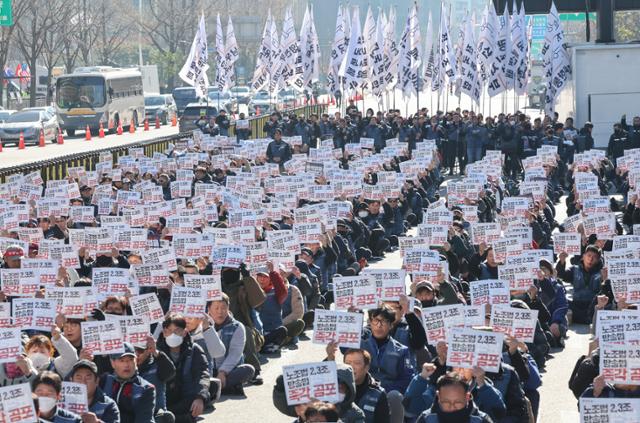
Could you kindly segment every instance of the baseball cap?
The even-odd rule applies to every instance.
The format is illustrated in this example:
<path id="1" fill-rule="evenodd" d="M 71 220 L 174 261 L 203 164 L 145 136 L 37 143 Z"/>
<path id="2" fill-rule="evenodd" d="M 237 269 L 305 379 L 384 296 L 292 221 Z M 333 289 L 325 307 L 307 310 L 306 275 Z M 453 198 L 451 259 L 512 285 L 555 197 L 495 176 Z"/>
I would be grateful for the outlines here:
<path id="1" fill-rule="evenodd" d="M 434 288 L 432 283 L 428 281 L 424 281 L 417 284 L 415 290 L 416 293 L 423 289 L 425 289 L 429 291 L 434 292 Z"/>
<path id="2" fill-rule="evenodd" d="M 121 353 L 110 354 L 110 358 L 111 360 L 115 360 L 128 356 L 136 357 L 135 350 L 134 346 L 130 343 L 129 342 L 125 342 L 123 343 L 124 351 Z"/>
<path id="3" fill-rule="evenodd" d="M 73 365 L 72 369 L 70 373 L 73 374 L 77 370 L 81 368 L 85 368 L 88 369 L 96 375 L 98 375 L 98 370 L 97 365 L 93 362 L 86 359 L 81 359 Z"/>
<path id="4" fill-rule="evenodd" d="M 5 251 L 3 255 L 4 258 L 20 258 L 24 256 L 24 250 L 18 245 L 10 245 Z"/>

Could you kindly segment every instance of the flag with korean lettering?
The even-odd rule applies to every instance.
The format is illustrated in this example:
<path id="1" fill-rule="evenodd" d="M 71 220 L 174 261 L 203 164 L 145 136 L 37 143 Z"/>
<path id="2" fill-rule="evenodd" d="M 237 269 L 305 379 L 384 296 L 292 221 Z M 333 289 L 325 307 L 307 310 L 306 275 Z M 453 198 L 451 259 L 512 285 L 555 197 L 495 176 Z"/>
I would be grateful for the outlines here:
<path id="1" fill-rule="evenodd" d="M 347 38 L 345 30 L 349 16 L 348 9 L 339 4 L 333 43 L 327 75 L 327 82 L 329 93 L 333 95 L 339 91 L 341 86 L 338 72 L 347 48 Z"/>
<path id="2" fill-rule="evenodd" d="M 560 92 L 564 87 L 571 76 L 572 71 L 571 66 L 571 61 L 568 49 L 559 15 L 554 2 L 552 0 L 550 12 L 547 16 L 547 25 L 544 42 L 541 51 L 543 58 L 544 79 L 546 83 L 545 104 L 545 113 L 552 116 L 554 109 L 556 100 Z"/>
<path id="3" fill-rule="evenodd" d="M 510 18 L 508 13 L 508 9 L 505 4 L 505 10 L 503 15 L 499 21 L 500 28 L 496 38 L 496 42 L 494 46 L 494 55 L 491 63 L 490 74 L 487 87 L 489 96 L 492 97 L 506 90 L 507 84 L 505 74 L 505 69 L 508 58 L 508 52 L 510 52 Z"/>
<path id="4" fill-rule="evenodd" d="M 396 15 L 395 8 L 392 6 L 390 10 L 384 30 L 384 35 L 383 50 L 385 75 L 384 77 L 386 91 L 392 90 L 396 86 L 398 79 L 399 51 L 396 39 Z"/>
<path id="5" fill-rule="evenodd" d="M 195 88 L 197 97 L 202 98 L 207 98 L 209 85 L 208 78 L 206 73 L 209 67 L 207 63 L 208 56 L 207 39 L 205 27 L 205 19 L 203 14 L 200 19 L 199 26 L 193 41 L 189 55 L 183 67 L 179 73 L 180 78 L 185 82 Z"/>
<path id="6" fill-rule="evenodd" d="M 339 76 L 344 79 L 346 89 L 351 90 L 357 90 L 366 81 L 369 64 L 369 59 L 364 38 L 362 34 L 360 21 L 359 8 L 356 7 L 353 12 L 348 48 L 339 70 Z"/>
<path id="7" fill-rule="evenodd" d="M 283 380 L 287 402 L 289 406 L 306 403 L 313 399 L 333 403 L 338 403 L 339 399 L 339 388 L 337 374 L 337 366 L 335 361 L 325 361 L 323 362 L 299 364 L 287 366 L 283 366 Z"/>

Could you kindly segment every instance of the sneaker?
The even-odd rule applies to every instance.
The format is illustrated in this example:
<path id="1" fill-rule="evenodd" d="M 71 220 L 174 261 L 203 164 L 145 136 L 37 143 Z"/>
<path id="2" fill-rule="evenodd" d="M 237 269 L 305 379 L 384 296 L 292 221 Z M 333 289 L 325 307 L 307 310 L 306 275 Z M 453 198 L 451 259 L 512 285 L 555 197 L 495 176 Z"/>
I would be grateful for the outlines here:
<path id="1" fill-rule="evenodd" d="M 273 354 L 279 351 L 280 350 L 280 346 L 275 344 L 267 344 L 269 345 L 265 345 L 262 349 L 262 352 L 265 354 Z"/>
<path id="2" fill-rule="evenodd" d="M 248 381 L 248 384 L 258 386 L 263 384 L 264 383 L 263 378 L 259 375 L 261 374 L 256 374 L 252 379 Z"/>
<path id="3" fill-rule="evenodd" d="M 222 389 L 222 393 L 223 395 L 232 396 L 245 396 L 244 388 L 240 385 L 235 385 L 237 386 L 232 386 L 226 387 Z"/>

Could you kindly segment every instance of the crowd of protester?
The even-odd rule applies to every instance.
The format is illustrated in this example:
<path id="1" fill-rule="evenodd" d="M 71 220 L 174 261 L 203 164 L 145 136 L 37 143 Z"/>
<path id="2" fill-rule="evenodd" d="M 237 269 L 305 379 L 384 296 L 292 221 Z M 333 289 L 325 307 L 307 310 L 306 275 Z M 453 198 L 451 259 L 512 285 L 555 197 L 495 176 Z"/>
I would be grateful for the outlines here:
<path id="1" fill-rule="evenodd" d="M 296 229 L 296 210 L 323 203 L 309 195 L 309 185 L 336 185 L 334 201 L 348 202 L 350 213 L 328 222 L 317 242 L 298 243 L 293 266 L 285 267 L 269 255 L 257 263 L 249 259 L 235 267 L 216 267 L 209 254 L 187 257 L 174 254 L 175 266 L 168 265 L 164 282 L 155 286 L 130 284 L 122 291 L 90 294 L 95 306 L 81 318 L 58 313 L 50 332 L 22 328 L 23 349 L 13 362 L 0 363 L 0 387 L 29 383 L 40 422 L 194 422 L 223 395 L 245 396 L 243 386 L 261 385 L 264 360 L 276 363 L 280 349 L 293 349 L 313 331 L 314 310 L 333 308 L 332 278 L 355 275 L 399 249 L 432 210 L 445 208 L 453 214 L 444 244 L 436 247 L 447 270 L 428 280 L 412 278 L 404 295 L 363 312 L 366 318 L 360 348 L 343 349 L 335 341 L 326 346 L 327 360 L 338 361 L 339 403 L 315 401 L 292 407 L 287 403 L 282 375 L 272 390 L 276 409 L 300 422 L 471 422 L 528 423 L 537 420 L 542 374 L 551 350 L 561 353 L 571 323 L 591 324 L 600 310 L 636 309 L 632 301 L 615 294 L 605 266 L 608 254 L 637 259 L 635 251 L 614 249 L 615 237 L 631 234 L 640 220 L 640 204 L 628 153 L 640 145 L 640 118 L 617 124 L 606 154 L 595 154 L 590 122 L 577 130 L 571 117 L 560 123 L 558 116 L 533 119 L 521 113 L 491 117 L 465 110 L 431 114 L 425 109 L 407 118 L 396 110 L 363 113 L 351 102 L 344 113 L 303 116 L 273 113 L 263 127 L 269 139 L 249 140 L 250 132 L 241 130 L 233 138 L 194 136 L 149 159 L 137 151 L 114 163 L 105 158 L 99 171 L 73 170 L 66 180 L 41 182 L 32 174 L 16 177 L 0 186 L 2 269 L 20 269 L 27 259 L 55 260 L 53 247 L 70 244 L 77 248 L 78 266 L 59 266 L 53 287 L 91 288 L 94 271 L 104 268 L 129 269 L 134 282 L 136 266 L 144 265 L 148 250 L 170 247 L 179 234 L 226 236 L 224 243 L 266 245 L 274 232 Z M 497 279 L 504 260 L 489 242 L 474 244 L 471 233 L 476 222 L 531 228 L 530 249 L 553 250 L 555 233 L 580 232 L 581 252 L 571 256 L 563 252 L 538 261 L 536 276 L 527 289 L 511 292 L 510 306 L 539 311 L 533 343 L 506 336 L 498 373 L 447 366 L 447 342 L 429 345 L 419 310 L 442 305 L 470 304 L 470 288 L 476 280 Z M 148 336 L 141 343 L 124 342 L 121 352 L 100 356 L 83 347 L 82 323 L 132 315 L 131 299 L 151 293 L 160 303 L 164 316 L 161 322 L 150 324 Z M 609 385 L 600 371 L 597 341 L 578 361 L 568 386 L 577 397 L 640 397 L 640 385 Z M 597 196 L 622 195 L 608 202 L 609 212 L 621 214 L 610 237 L 600 238 L 571 216 L 585 218 L 584 195 L 575 176 L 581 172 L 596 180 Z M 171 310 L 172 287 L 183 286 L 190 275 L 220 275 L 222 295 L 203 304 L 202 315 L 187 317 Z M 110 227 L 108 233 L 144 227 L 145 241 L 140 248 L 119 248 L 114 241 L 97 251 L 86 229 Z M 369 199 L 362 190 L 354 195 L 338 182 L 347 173 L 360 175 L 363 186 L 397 183 L 390 196 Z M 64 381 L 86 385 L 88 409 L 77 415 L 59 403 Z M 448 174 L 458 179 L 483 177 L 478 191 L 455 199 L 443 185 Z M 256 217 L 248 237 L 231 238 L 238 209 L 251 209 Z M 527 197 L 529 208 L 516 216 L 506 216 L 501 207 L 506 197 Z M 69 207 L 93 207 L 93 220 L 74 221 Z M 523 183 L 544 181 L 543 196 L 519 191 Z M 272 182 L 281 178 L 303 190 L 274 191 Z M 45 216 L 43 199 L 63 199 L 56 210 Z M 569 223 L 556 221 L 556 207 L 566 206 Z M 1 300 L 10 303 L 17 299 L 2 282 Z M 238 420 L 253 421 L 254 417 L 245 408 L 238 410 Z M 42 284 L 33 295 L 43 299 L 52 285 Z M 323 163 L 322 173 L 308 171 L 311 162 Z M 133 223 L 137 212 L 142 213 L 142 223 Z M 175 226 L 176 217 L 189 222 Z M 83 244 L 76 235 L 86 232 Z"/>

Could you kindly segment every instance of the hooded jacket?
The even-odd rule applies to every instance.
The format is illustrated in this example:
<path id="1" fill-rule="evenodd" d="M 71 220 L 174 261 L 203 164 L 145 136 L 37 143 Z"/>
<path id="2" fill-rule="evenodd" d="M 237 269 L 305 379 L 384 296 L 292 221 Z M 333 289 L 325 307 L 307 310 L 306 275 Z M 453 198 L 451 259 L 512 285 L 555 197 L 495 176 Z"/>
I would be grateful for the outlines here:
<path id="1" fill-rule="evenodd" d="M 251 310 L 263 304 L 265 300 L 266 296 L 256 280 L 252 277 L 247 275 L 242 278 L 240 272 L 236 269 L 225 269 L 221 273 L 221 283 L 223 292 L 229 296 L 230 300 L 230 310 L 236 320 L 240 321 L 246 327 L 253 328 L 254 326 L 251 316 Z"/>
<path id="2" fill-rule="evenodd" d="M 345 399 L 340 403 L 336 404 L 337 408 L 339 409 L 341 421 L 345 423 L 365 423 L 365 413 L 355 404 L 356 392 L 356 387 L 352 369 L 348 366 L 337 363 L 337 376 L 339 384 L 344 384 L 346 387 Z M 285 390 L 283 376 L 279 375 L 276 380 L 273 390 L 272 395 L 273 402 L 278 411 L 290 417 L 297 417 L 294 406 L 289 406 L 287 403 Z"/>

